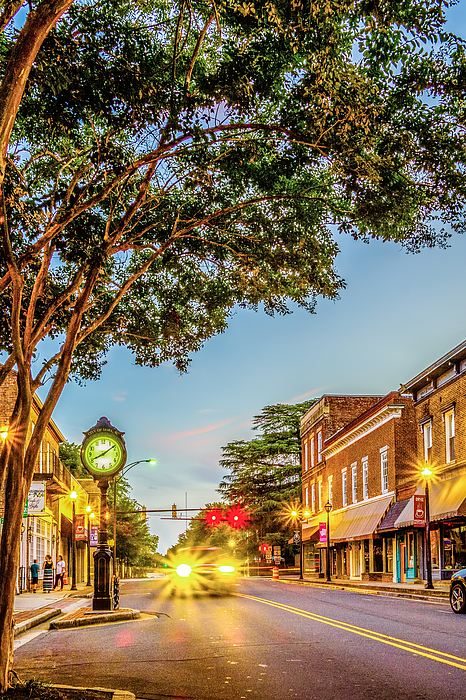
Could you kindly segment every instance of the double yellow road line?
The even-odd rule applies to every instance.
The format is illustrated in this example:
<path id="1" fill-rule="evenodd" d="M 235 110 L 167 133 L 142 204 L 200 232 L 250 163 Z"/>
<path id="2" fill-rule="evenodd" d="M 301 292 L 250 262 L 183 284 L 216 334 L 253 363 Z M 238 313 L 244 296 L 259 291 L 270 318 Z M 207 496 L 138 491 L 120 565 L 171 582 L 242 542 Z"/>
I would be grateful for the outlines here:
<path id="1" fill-rule="evenodd" d="M 312 613 L 284 604 L 253 596 L 237 593 L 238 596 L 280 609 L 287 612 L 349 632 L 383 643 L 441 663 L 461 669 L 466 671 L 466 659 L 448 654 L 417 644 L 376 632 L 372 630 L 356 626 L 337 620 Z"/>

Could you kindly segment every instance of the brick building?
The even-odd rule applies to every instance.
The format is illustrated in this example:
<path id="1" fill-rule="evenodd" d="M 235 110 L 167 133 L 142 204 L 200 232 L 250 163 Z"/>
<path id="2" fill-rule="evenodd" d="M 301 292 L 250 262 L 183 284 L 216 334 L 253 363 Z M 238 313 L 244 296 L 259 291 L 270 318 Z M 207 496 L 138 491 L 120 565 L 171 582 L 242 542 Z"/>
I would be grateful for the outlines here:
<path id="1" fill-rule="evenodd" d="M 305 569 L 323 572 L 326 568 L 318 553 L 322 552 L 322 559 L 326 557 L 326 545 L 318 542 L 319 524 L 326 521 L 325 504 L 327 500 L 333 505 L 330 515 L 331 573 L 339 578 L 393 580 L 397 578 L 395 532 L 386 529 L 379 532 L 378 528 L 388 515 L 396 499 L 400 481 L 410 474 L 415 456 L 415 430 L 413 402 L 410 396 L 392 392 L 382 399 L 373 397 L 365 402 L 372 405 L 324 440 L 321 453 L 322 459 L 319 470 L 315 475 L 319 497 L 310 503 L 311 516 L 302 528 L 309 533 L 308 557 L 304 559 Z M 409 576 L 414 579 L 417 574 L 417 559 L 413 558 Z M 314 548 L 314 562 L 309 555 Z"/>
<path id="2" fill-rule="evenodd" d="M 300 431 L 302 444 L 302 467 L 303 505 L 310 511 L 312 516 L 319 512 L 326 513 L 323 509 L 328 496 L 323 486 L 329 487 L 325 473 L 325 463 L 323 455 L 324 444 L 327 439 L 380 400 L 381 396 L 344 396 L 324 395 L 318 402 L 311 407 L 301 419 Z M 315 517 L 302 524 L 302 551 L 304 559 L 304 568 L 307 572 L 316 573 L 321 570 L 321 551 L 318 545 L 318 533 L 319 525 Z"/>
<path id="3" fill-rule="evenodd" d="M 420 471 L 427 463 L 433 473 L 429 480 L 431 534 L 430 539 L 433 579 L 449 579 L 454 569 L 466 567 L 466 340 L 405 384 L 406 389 L 413 394 L 416 425 L 417 457 L 416 468 L 413 474 L 407 476 L 403 483 L 404 495 L 408 500 L 396 523 L 398 527 L 412 524 L 414 516 L 413 492 L 425 493 Z"/>

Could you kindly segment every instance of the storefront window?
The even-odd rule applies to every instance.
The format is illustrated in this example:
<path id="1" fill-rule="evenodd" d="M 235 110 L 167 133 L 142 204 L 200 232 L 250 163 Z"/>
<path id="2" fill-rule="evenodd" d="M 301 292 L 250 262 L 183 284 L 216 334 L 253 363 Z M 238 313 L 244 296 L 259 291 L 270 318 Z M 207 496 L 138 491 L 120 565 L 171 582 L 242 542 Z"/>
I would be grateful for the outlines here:
<path id="1" fill-rule="evenodd" d="M 369 540 L 364 540 L 364 570 L 365 572 L 369 572 L 370 568 L 370 563 L 369 544 Z"/>
<path id="2" fill-rule="evenodd" d="M 414 532 L 408 532 L 407 537 L 407 554 L 408 560 L 407 564 L 408 568 L 413 568 L 414 566 Z"/>
<path id="3" fill-rule="evenodd" d="M 432 568 L 439 569 L 439 534 L 438 530 L 430 530 L 431 557 Z"/>
<path id="4" fill-rule="evenodd" d="M 466 526 L 459 526 L 457 527 L 445 527 L 444 530 L 443 542 L 444 556 L 444 568 L 453 568 L 460 569 L 466 567 Z"/>
<path id="5" fill-rule="evenodd" d="M 385 569 L 387 573 L 393 573 L 393 552 L 394 538 L 386 538 L 385 561 Z"/>
<path id="6" fill-rule="evenodd" d="M 373 552 L 374 572 L 383 572 L 383 543 L 382 539 L 375 539 L 373 542 Z"/>

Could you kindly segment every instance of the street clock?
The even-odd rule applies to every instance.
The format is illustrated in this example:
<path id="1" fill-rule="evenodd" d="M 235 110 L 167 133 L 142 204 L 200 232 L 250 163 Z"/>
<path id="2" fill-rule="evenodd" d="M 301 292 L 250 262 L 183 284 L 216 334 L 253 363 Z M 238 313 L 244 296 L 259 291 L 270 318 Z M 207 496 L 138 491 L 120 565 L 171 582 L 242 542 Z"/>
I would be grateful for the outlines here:
<path id="1" fill-rule="evenodd" d="M 85 436 L 81 448 L 81 458 L 83 463 L 92 476 L 98 479 L 107 479 L 115 475 L 125 466 L 127 458 L 126 447 L 123 437 L 123 433 L 110 424 L 107 418 L 102 417 L 93 428 L 84 433 Z"/>

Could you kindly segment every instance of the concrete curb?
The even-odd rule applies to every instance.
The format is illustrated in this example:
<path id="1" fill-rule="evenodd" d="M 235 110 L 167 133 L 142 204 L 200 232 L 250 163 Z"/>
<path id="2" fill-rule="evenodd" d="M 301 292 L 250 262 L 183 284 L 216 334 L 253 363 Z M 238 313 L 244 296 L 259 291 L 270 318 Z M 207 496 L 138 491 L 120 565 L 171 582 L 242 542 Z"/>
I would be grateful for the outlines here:
<path id="1" fill-rule="evenodd" d="M 30 629 L 45 622 L 54 617 L 56 617 L 63 613 L 61 609 L 51 609 L 28 619 L 21 623 L 15 624 L 14 629 L 14 637 L 16 637 Z"/>
<path id="2" fill-rule="evenodd" d="M 79 687 L 64 685 L 54 685 L 50 686 L 58 690 L 69 691 L 70 700 L 75 694 L 76 700 L 80 700 L 84 696 L 86 691 L 91 691 L 94 693 L 102 693 L 103 699 L 111 693 L 111 700 L 135 700 L 135 696 L 132 692 L 128 691 L 110 689 L 98 687 L 94 688 Z"/>
<path id="3" fill-rule="evenodd" d="M 374 587 L 368 588 L 361 585 L 356 585 L 349 583 L 331 583 L 302 580 L 295 581 L 288 579 L 279 579 L 278 582 L 287 584 L 304 586 L 335 590 L 349 590 L 357 593 L 393 597 L 398 597 L 412 599 L 418 599 L 431 602 L 444 603 L 448 603 L 449 599 L 449 592 L 436 590 L 421 590 L 417 591 L 410 589 L 376 588 Z"/>
<path id="4" fill-rule="evenodd" d="M 53 622 L 50 625 L 50 629 L 68 629 L 86 626 L 90 625 L 122 621 L 136 619 L 140 619 L 141 615 L 139 610 L 130 610 L 128 611 L 118 611 L 90 614 L 83 618 L 69 619 L 64 618 Z"/>

